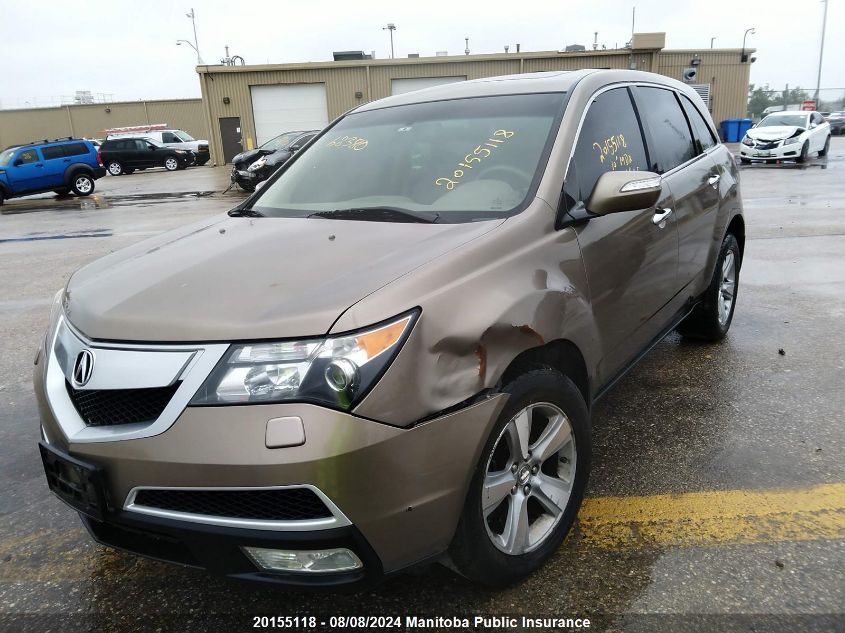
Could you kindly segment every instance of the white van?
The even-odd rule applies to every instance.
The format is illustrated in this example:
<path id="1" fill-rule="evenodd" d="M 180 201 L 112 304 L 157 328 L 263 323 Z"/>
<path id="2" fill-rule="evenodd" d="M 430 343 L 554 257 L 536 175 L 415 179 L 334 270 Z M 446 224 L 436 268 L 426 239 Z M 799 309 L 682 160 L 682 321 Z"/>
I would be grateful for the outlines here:
<path id="1" fill-rule="evenodd" d="M 136 126 L 107 129 L 107 140 L 122 138 L 146 138 L 151 139 L 165 146 L 192 151 L 196 157 L 196 166 L 202 166 L 210 160 L 209 144 L 207 140 L 196 140 L 184 130 L 168 128 L 166 124 L 154 124 L 156 125 Z"/>

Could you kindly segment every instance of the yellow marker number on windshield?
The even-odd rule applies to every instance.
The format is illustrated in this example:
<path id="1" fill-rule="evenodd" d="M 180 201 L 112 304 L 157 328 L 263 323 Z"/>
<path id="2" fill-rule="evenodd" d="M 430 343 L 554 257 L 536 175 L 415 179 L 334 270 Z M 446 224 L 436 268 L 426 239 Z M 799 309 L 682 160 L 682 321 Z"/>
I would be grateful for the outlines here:
<path id="1" fill-rule="evenodd" d="M 368 140 L 364 138 L 355 136 L 342 136 L 334 139 L 328 143 L 328 147 L 333 147 L 341 149 L 349 149 L 355 151 L 360 151 L 365 149 L 368 145 Z"/>
<path id="2" fill-rule="evenodd" d="M 450 177 L 440 177 L 435 180 L 435 185 L 439 186 L 443 186 L 448 190 L 452 190 L 456 185 L 460 184 L 460 179 L 464 177 L 467 170 L 471 170 L 492 154 L 492 150 L 496 149 L 514 135 L 513 131 L 501 129 L 497 129 L 484 143 L 475 147 L 471 153 L 465 155 L 462 160 L 457 163 L 457 166 Z"/>

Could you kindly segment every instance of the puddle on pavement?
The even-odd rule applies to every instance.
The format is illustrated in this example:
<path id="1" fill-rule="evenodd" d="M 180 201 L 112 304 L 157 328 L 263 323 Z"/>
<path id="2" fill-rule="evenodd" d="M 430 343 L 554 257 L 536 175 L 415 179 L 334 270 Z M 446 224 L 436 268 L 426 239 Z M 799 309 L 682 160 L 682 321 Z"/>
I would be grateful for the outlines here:
<path id="1" fill-rule="evenodd" d="M 55 210 L 81 210 L 85 211 L 121 207 L 145 206 L 187 201 L 210 197 L 220 194 L 216 191 L 192 191 L 188 192 L 172 192 L 116 195 L 95 194 L 87 197 L 65 196 L 56 196 L 52 198 L 44 198 L 17 200 L 0 208 L 0 214 L 7 215 Z"/>
<path id="2" fill-rule="evenodd" d="M 49 240 L 55 240 L 84 238 L 107 237 L 113 236 L 113 231 L 110 229 L 92 229 L 88 230 L 73 231 L 61 233 L 51 233 L 37 232 L 18 237 L 4 238 L 0 238 L 0 244 L 5 243 L 27 242 Z"/>

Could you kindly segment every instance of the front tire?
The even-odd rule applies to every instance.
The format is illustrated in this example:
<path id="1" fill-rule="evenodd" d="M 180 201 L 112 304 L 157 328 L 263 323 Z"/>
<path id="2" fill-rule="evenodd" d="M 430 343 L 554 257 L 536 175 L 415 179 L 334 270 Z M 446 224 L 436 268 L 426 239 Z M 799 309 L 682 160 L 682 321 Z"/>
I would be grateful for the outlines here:
<path id="1" fill-rule="evenodd" d="M 724 238 L 711 282 L 704 294 L 702 300 L 677 328 L 678 332 L 684 337 L 716 342 L 724 338 L 730 327 L 735 309 L 742 255 L 737 241 L 734 235 L 729 233 Z"/>
<path id="2" fill-rule="evenodd" d="M 796 161 L 799 163 L 803 163 L 807 160 L 809 152 L 809 141 L 805 141 L 802 147 L 800 155 L 797 157 Z"/>
<path id="3" fill-rule="evenodd" d="M 740 160 L 741 163 L 746 165 L 751 164 L 751 160 L 747 158 L 741 157 Z"/>
<path id="4" fill-rule="evenodd" d="M 171 156 L 166 158 L 164 162 L 165 169 L 172 172 L 177 170 L 180 166 L 179 162 L 176 158 Z"/>
<path id="5" fill-rule="evenodd" d="M 237 182 L 238 186 L 242 191 L 246 192 L 251 193 L 255 191 L 255 185 L 250 183 L 245 183 Z"/>
<path id="6" fill-rule="evenodd" d="M 77 173 L 72 176 L 71 181 L 71 190 L 78 196 L 87 196 L 94 192 L 95 187 L 94 180 L 90 175 L 82 173 Z"/>
<path id="7" fill-rule="evenodd" d="M 510 397 L 492 430 L 476 467 L 459 524 L 449 552 L 451 560 L 460 573 L 474 582 L 494 587 L 502 587 L 513 583 L 537 569 L 558 549 L 574 522 L 582 501 L 591 462 L 591 443 L 588 409 L 580 392 L 570 379 L 550 367 L 534 366 L 506 384 L 501 390 Z"/>
<path id="8" fill-rule="evenodd" d="M 825 157 L 828 153 L 831 140 L 831 136 L 829 135 L 828 135 L 825 142 L 823 149 L 818 152 L 818 156 L 821 157 Z"/>
<path id="9" fill-rule="evenodd" d="M 117 161 L 110 161 L 107 165 L 107 169 L 110 175 L 114 176 L 118 176 L 124 173 L 123 167 L 121 163 Z"/>

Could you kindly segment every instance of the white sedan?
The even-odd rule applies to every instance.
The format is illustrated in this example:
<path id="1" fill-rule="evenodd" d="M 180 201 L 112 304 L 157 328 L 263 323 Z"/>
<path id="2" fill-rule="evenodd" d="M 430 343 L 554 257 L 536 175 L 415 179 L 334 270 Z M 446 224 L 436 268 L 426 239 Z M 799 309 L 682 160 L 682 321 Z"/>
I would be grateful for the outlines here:
<path id="1" fill-rule="evenodd" d="M 743 163 L 749 163 L 753 160 L 764 160 L 769 161 L 789 159 L 804 162 L 811 153 L 818 152 L 819 157 L 825 156 L 829 148 L 831 132 L 830 126 L 818 112 L 785 111 L 770 114 L 748 131 L 741 141 L 740 158 Z"/>

